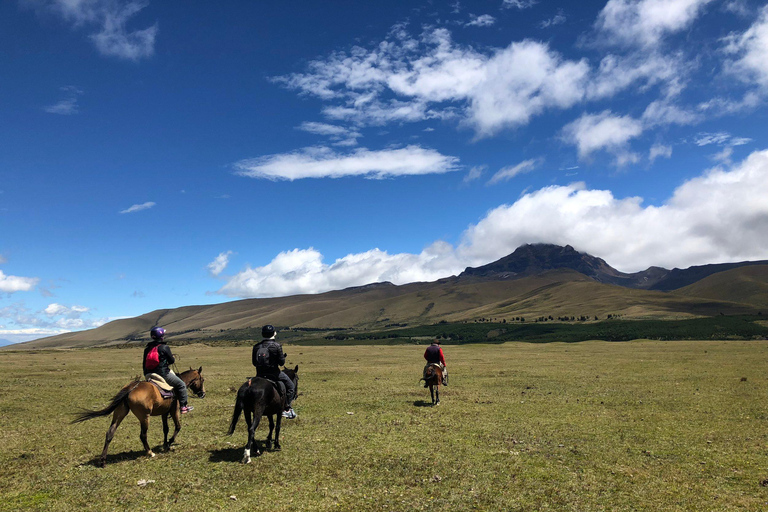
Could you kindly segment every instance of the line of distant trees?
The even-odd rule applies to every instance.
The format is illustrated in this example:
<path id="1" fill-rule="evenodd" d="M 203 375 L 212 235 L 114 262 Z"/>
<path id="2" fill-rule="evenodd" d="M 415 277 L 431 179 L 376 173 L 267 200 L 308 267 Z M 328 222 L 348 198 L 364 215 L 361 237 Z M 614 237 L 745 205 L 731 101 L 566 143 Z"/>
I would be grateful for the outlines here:
<path id="1" fill-rule="evenodd" d="M 534 318 L 534 322 L 560 321 L 561 322 L 584 322 L 592 320 L 599 321 L 600 317 L 597 315 L 587 316 L 589 315 L 571 316 L 561 316 L 555 317 L 551 315 L 546 316 L 541 316 Z M 526 321 L 525 317 L 519 316 L 509 319 L 504 318 L 479 318 L 467 322 L 478 323 L 500 323 L 505 324 L 509 322 L 518 322 L 523 323 Z M 609 314 L 604 318 L 608 320 L 621 318 L 624 315 L 618 314 Z M 449 322 L 442 320 L 437 324 L 446 324 Z"/>

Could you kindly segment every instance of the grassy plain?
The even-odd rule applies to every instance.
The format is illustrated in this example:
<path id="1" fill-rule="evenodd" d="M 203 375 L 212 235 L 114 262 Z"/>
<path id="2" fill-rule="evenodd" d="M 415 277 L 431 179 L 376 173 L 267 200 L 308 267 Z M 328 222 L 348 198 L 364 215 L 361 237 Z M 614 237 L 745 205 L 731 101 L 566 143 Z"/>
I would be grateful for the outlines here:
<path id="1" fill-rule="evenodd" d="M 281 452 L 265 453 L 246 466 L 239 464 L 246 435 L 242 418 L 233 437 L 225 437 L 237 388 L 252 371 L 249 347 L 209 347 L 202 345 L 176 346 L 181 368 L 203 366 L 208 396 L 191 401 L 196 410 L 185 417 L 175 450 L 150 460 L 141 455 L 138 422 L 130 415 L 117 430 L 106 469 L 94 467 L 110 419 L 104 418 L 70 426 L 74 407 L 100 408 L 137 372 L 142 348 L 0 353 L 0 511 L 33 510 L 249 510 L 765 510 L 768 506 L 768 445 L 768 341 L 635 341 L 532 344 L 519 343 L 449 346 L 445 349 L 451 375 L 450 386 L 443 389 L 441 407 L 428 407 L 428 391 L 419 386 L 424 346 L 286 346 L 289 365 L 299 364 L 298 418 L 284 423 Z M 162 443 L 161 421 L 153 417 L 149 434 L 152 447 Z M 266 424 L 259 426 L 258 438 L 266 437 Z"/>

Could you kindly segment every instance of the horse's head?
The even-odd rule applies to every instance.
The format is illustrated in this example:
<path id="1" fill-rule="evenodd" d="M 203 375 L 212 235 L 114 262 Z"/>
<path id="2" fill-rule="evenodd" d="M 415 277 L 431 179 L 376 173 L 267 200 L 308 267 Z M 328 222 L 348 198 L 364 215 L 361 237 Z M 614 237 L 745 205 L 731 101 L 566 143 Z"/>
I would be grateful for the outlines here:
<path id="1" fill-rule="evenodd" d="M 202 365 L 199 369 L 195 370 L 191 368 L 187 371 L 183 372 L 180 376 L 190 390 L 200 398 L 204 398 L 206 394 L 204 384 L 205 380 L 202 374 Z"/>
<path id="2" fill-rule="evenodd" d="M 297 364 L 294 369 L 288 369 L 286 368 L 282 371 L 293 381 L 295 388 L 294 398 L 298 396 L 298 379 L 299 381 L 298 370 L 299 368 Z"/>

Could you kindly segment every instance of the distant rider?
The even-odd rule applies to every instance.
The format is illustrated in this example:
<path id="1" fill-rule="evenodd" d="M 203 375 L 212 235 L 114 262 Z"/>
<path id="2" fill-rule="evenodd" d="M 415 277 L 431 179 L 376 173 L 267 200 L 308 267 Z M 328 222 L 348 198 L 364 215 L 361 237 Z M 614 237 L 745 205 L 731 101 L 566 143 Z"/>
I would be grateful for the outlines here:
<path id="1" fill-rule="evenodd" d="M 295 387 L 293 382 L 285 373 L 281 371 L 279 366 L 285 364 L 286 355 L 283 351 L 281 344 L 275 341 L 276 337 L 276 333 L 275 328 L 271 325 L 265 325 L 262 329 L 262 337 L 265 339 L 253 346 L 252 357 L 252 364 L 257 368 L 257 376 L 269 379 L 275 382 L 279 381 L 284 383 L 286 390 L 286 403 L 283 416 L 289 419 L 293 419 L 297 416 L 291 406 L 292 400 L 294 399 Z M 261 351 L 261 357 L 259 353 L 259 349 L 267 349 Z"/>
<path id="2" fill-rule="evenodd" d="M 424 375 L 426 378 L 426 371 L 430 364 L 436 363 L 440 365 L 443 375 L 442 384 L 447 387 L 448 383 L 448 373 L 443 352 L 438 339 L 435 339 L 432 343 L 426 350 L 423 357 L 426 359 L 426 364 L 424 368 Z M 424 387 L 427 387 L 426 382 Z"/>
<path id="3" fill-rule="evenodd" d="M 175 363 L 175 358 L 164 340 L 166 331 L 161 327 L 156 327 L 151 328 L 150 335 L 153 340 L 149 342 L 144 350 L 143 363 L 143 371 L 146 376 L 151 373 L 155 373 L 163 377 L 168 384 L 172 386 L 179 401 L 181 414 L 186 414 L 194 408 L 187 405 L 188 399 L 187 388 L 183 381 L 170 370 L 169 365 Z"/>

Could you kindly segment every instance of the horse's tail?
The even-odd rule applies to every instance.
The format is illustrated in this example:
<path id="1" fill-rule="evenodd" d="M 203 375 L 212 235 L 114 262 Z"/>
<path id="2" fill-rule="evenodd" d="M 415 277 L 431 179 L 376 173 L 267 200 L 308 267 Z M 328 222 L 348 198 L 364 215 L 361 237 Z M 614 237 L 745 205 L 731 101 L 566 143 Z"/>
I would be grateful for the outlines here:
<path id="1" fill-rule="evenodd" d="M 238 421 L 242 411 L 245 398 L 245 394 L 250 386 L 250 378 L 238 391 L 235 405 L 229 429 L 227 435 L 231 435 L 234 433 L 236 425 Z"/>
<path id="2" fill-rule="evenodd" d="M 88 410 L 84 410 L 76 415 L 71 423 L 77 423 L 98 417 L 106 416 L 113 412 L 118 406 L 122 404 L 141 381 L 137 378 L 115 395 L 108 406 L 103 409 L 94 411 Z"/>

